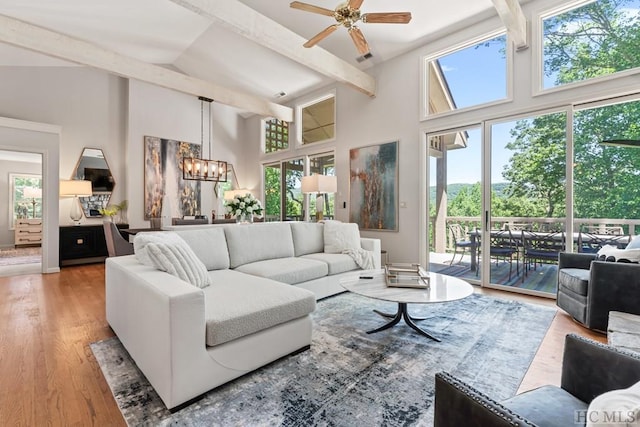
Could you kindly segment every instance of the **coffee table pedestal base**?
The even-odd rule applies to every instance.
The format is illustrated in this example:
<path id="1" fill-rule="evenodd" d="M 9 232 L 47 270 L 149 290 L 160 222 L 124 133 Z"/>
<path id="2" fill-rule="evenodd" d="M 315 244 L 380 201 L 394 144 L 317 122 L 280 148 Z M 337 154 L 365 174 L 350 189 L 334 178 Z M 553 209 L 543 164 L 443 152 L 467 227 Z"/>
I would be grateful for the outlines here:
<path id="1" fill-rule="evenodd" d="M 376 333 L 387 329 L 399 323 L 401 319 L 404 319 L 405 323 L 420 334 L 435 341 L 440 342 L 441 340 L 433 336 L 422 329 L 413 321 L 425 320 L 427 318 L 422 318 L 412 317 L 408 314 L 407 303 L 398 302 L 398 309 L 397 313 L 393 314 L 386 313 L 376 310 L 373 311 L 384 317 L 391 318 L 390 322 L 376 329 L 367 332 L 367 334 Z"/>

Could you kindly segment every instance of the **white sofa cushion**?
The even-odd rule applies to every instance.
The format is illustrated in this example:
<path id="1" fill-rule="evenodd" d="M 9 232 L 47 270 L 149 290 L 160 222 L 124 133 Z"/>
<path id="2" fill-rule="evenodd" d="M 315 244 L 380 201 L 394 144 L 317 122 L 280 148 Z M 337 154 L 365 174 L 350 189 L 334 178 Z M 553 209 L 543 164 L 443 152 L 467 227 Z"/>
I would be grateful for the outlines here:
<path id="1" fill-rule="evenodd" d="M 282 258 L 258 261 L 237 267 L 236 270 L 245 273 L 274 280 L 292 285 L 326 276 L 328 273 L 328 265 L 323 262 L 315 260 L 301 258 L 290 257 L 286 258 Z"/>
<path id="2" fill-rule="evenodd" d="M 232 270 L 218 270 L 208 272 L 214 284 L 202 290 L 205 296 L 206 340 L 207 346 L 213 346 L 233 340 L 309 314 L 315 309 L 315 296 L 312 292 L 268 279 L 248 275 Z"/>
<path id="3" fill-rule="evenodd" d="M 153 265 L 157 269 L 168 273 L 179 278 L 188 283 L 200 288 L 206 287 L 210 285 L 211 281 L 206 268 L 190 247 L 184 241 L 180 244 L 170 243 L 157 243 L 151 242 L 146 245 L 147 254 Z"/>
<path id="4" fill-rule="evenodd" d="M 184 239 L 204 264 L 208 270 L 228 269 L 230 264 L 229 256 L 224 229 L 221 227 L 210 227 L 210 228 L 178 230 L 174 232 Z"/>
<path id="5" fill-rule="evenodd" d="M 290 223 L 293 239 L 295 256 L 300 256 L 324 251 L 324 227 L 322 223 L 294 222 Z"/>
<path id="6" fill-rule="evenodd" d="M 358 225 L 354 223 L 345 223 L 331 220 L 324 223 L 324 253 L 341 253 L 348 249 L 361 249 Z"/>
<path id="7" fill-rule="evenodd" d="M 303 255 L 302 258 L 316 260 L 324 262 L 328 265 L 328 274 L 331 275 L 338 274 L 349 271 L 354 270 L 359 268 L 351 256 L 344 254 L 313 253 L 312 254 Z"/>
<path id="8" fill-rule="evenodd" d="M 292 257 L 294 256 L 294 250 L 291 229 L 289 223 L 261 223 L 250 225 L 231 225 L 224 227 L 229 251 L 230 267 L 235 268 L 244 264 L 270 259 Z"/>

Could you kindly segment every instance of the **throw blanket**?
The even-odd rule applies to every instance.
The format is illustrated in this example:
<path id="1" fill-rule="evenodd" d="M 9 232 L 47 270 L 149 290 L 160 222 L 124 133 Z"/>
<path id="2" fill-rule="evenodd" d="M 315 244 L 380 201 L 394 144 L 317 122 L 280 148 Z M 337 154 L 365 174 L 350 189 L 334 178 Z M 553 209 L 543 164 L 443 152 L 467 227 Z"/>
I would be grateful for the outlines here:
<path id="1" fill-rule="evenodd" d="M 364 270 L 369 270 L 375 268 L 374 261 L 374 257 L 372 252 L 366 250 L 361 248 L 355 249 L 346 249 L 341 252 L 344 254 L 346 254 L 352 257 L 358 266 Z"/>

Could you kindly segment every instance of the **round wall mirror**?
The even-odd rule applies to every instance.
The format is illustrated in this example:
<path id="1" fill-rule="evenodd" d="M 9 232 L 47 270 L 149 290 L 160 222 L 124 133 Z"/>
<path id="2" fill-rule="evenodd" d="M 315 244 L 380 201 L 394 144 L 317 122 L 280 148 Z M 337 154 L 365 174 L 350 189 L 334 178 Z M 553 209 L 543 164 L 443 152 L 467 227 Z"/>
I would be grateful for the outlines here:
<path id="1" fill-rule="evenodd" d="M 82 153 L 79 159 L 73 174 L 72 179 L 88 180 L 92 182 L 92 195 L 87 197 L 79 197 L 82 208 L 86 217 L 101 217 L 100 209 L 106 208 L 109 203 L 113 189 L 115 186 L 115 181 L 103 153 L 102 149 L 89 148 L 85 148 Z"/>

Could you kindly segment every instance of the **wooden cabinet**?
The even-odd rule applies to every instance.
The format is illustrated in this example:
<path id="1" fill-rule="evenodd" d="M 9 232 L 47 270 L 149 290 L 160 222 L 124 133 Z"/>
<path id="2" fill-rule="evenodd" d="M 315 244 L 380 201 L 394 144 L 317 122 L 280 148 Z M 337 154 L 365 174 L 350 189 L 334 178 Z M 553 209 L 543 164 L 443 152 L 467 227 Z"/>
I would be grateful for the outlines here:
<path id="1" fill-rule="evenodd" d="M 27 245 L 41 245 L 42 241 L 42 218 L 33 218 L 31 219 L 16 219 L 15 230 L 14 243 L 16 247 Z"/>
<path id="2" fill-rule="evenodd" d="M 108 255 L 103 225 L 60 226 L 59 250 L 60 266 L 103 262 Z M 129 224 L 117 224 L 118 229 L 128 228 Z"/>

